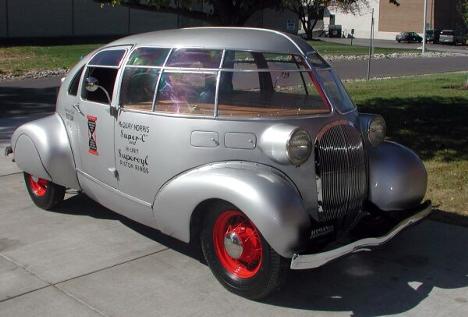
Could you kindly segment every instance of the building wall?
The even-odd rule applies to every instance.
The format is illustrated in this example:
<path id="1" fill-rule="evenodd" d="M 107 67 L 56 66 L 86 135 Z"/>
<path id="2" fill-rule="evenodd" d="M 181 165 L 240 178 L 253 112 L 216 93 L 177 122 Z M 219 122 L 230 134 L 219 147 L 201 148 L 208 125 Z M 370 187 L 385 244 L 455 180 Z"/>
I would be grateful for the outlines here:
<path id="1" fill-rule="evenodd" d="M 129 8 L 118 6 L 114 7 L 110 6 L 104 6 L 101 8 L 100 4 L 89 0 L 65 0 L 67 2 L 74 2 L 74 13 L 73 24 L 74 28 L 73 33 L 67 35 L 83 36 L 104 35 L 119 35 L 128 34 L 129 26 Z"/>
<path id="2" fill-rule="evenodd" d="M 7 26 L 8 20 L 7 22 L 6 7 L 7 3 L 6 0 L 0 0 L 0 38 L 8 36 L 7 35 Z"/>
<path id="3" fill-rule="evenodd" d="M 181 27 L 207 25 L 203 21 L 187 18 L 173 14 L 167 14 L 118 6 L 114 7 L 108 5 L 103 6 L 91 0 L 0 0 L 0 38 L 44 38 L 65 37 L 122 36 L 129 34 Z M 289 27 L 294 26 L 289 31 L 293 33 L 297 32 L 297 16 L 289 11 L 264 10 L 255 14 L 246 25 L 271 28 L 288 31 L 288 20 Z"/>
<path id="4" fill-rule="evenodd" d="M 442 29 L 448 29 L 461 30 L 468 31 L 464 25 L 461 15 L 457 12 L 456 7 L 458 0 L 439 0 L 435 2 L 434 13 L 434 22 L 435 28 Z"/>
<path id="5" fill-rule="evenodd" d="M 379 0 L 369 0 L 369 6 L 362 5 L 359 11 L 354 14 L 344 12 L 336 8 L 330 7 L 329 6 L 328 11 L 324 19 L 324 25 L 325 29 L 328 29 L 330 22 L 329 14 L 335 15 L 335 25 L 342 25 L 342 31 L 344 35 L 350 34 L 352 29 L 354 29 L 354 36 L 357 38 L 369 38 L 370 34 L 371 16 L 372 8 L 374 8 L 374 23 L 375 37 L 377 38 L 378 34 L 379 12 L 379 5 L 378 7 Z"/>
<path id="6" fill-rule="evenodd" d="M 408 0 L 400 1 L 400 6 L 391 5 L 388 0 L 368 0 L 368 6 L 362 5 L 360 11 L 354 14 L 343 12 L 335 8 L 329 8 L 329 14 L 335 14 L 335 24 L 341 25 L 345 36 L 354 28 L 355 30 L 354 36 L 357 38 L 370 38 L 371 10 L 374 9 L 374 37 L 377 39 L 394 39 L 397 34 L 403 31 L 413 31 L 422 34 L 423 24 L 423 8 L 424 0 Z M 427 24 L 431 28 L 434 23 L 435 2 L 453 1 L 451 0 L 427 0 L 428 5 L 427 12 Z M 324 17 L 325 28 L 327 28 L 330 20 Z"/>
<path id="7" fill-rule="evenodd" d="M 55 0 L 49 0 L 46 5 L 45 1 L 17 0 L 8 1 L 8 29 L 10 37 L 34 37 L 41 36 L 45 34 L 49 36 L 65 36 L 71 33 L 72 27 L 70 22 L 72 10 L 71 1 Z"/>
<path id="8" fill-rule="evenodd" d="M 130 33 L 139 33 L 146 32 L 149 30 L 159 30 L 177 28 L 178 26 L 177 15 L 173 14 L 165 14 L 143 10 L 131 10 L 130 19 Z"/>
<path id="9" fill-rule="evenodd" d="M 298 31 L 298 25 L 299 21 L 297 15 L 289 10 L 279 11 L 272 9 L 267 9 L 262 11 L 263 19 L 261 27 L 275 29 L 277 29 L 281 31 L 288 32 L 296 34 Z"/>
<path id="10" fill-rule="evenodd" d="M 398 32 L 409 31 L 422 32 L 424 15 L 424 0 L 408 0 L 400 2 L 400 6 L 396 6 L 384 0 L 380 2 L 379 10 L 380 14 L 379 19 L 379 31 L 388 32 Z M 426 23 L 430 26 L 432 26 L 434 1 L 432 0 L 427 0 L 427 8 Z"/>

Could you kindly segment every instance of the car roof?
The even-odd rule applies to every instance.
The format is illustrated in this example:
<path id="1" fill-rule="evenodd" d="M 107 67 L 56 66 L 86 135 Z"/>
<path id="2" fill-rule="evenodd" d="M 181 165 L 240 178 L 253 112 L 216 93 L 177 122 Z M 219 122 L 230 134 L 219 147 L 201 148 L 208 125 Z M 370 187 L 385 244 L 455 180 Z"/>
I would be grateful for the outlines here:
<path id="1" fill-rule="evenodd" d="M 196 48 L 219 49 L 245 50 L 278 53 L 283 53 L 304 55 L 315 50 L 302 39 L 297 36 L 269 29 L 238 27 L 198 27 L 196 28 L 189 28 L 158 31 L 133 35 L 122 38 L 107 45 L 107 46 L 126 45 L 130 44 L 140 46 L 157 46 L 171 48 L 181 48 L 185 47 Z"/>

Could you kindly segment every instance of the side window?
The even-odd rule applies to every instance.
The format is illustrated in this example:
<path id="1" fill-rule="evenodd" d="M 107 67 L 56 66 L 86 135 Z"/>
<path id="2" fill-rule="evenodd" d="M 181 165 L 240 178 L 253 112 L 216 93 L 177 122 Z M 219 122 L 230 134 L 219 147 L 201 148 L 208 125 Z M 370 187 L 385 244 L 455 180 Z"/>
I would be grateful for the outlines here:
<path id="1" fill-rule="evenodd" d="M 82 73 L 84 69 L 84 65 L 75 75 L 72 80 L 69 86 L 68 90 L 68 94 L 74 96 L 76 96 L 78 91 L 79 83 Z"/>
<path id="2" fill-rule="evenodd" d="M 222 54 L 222 50 L 189 49 L 181 48 L 173 51 L 170 56 L 166 66 L 173 67 L 196 68 L 219 68 L 221 60 Z"/>
<path id="3" fill-rule="evenodd" d="M 306 69 L 304 60 L 300 57 L 294 55 L 284 54 L 249 52 L 235 51 L 226 51 L 223 69 L 220 78 L 218 100 L 218 115 L 222 117 L 272 117 L 309 115 L 328 112 L 329 110 L 313 79 L 313 74 Z"/>
<path id="4" fill-rule="evenodd" d="M 216 85 L 216 73 L 178 73 L 164 72 L 161 77 L 160 84 L 159 82 L 155 111 L 177 114 L 182 114 L 204 116 L 212 116 L 214 113 L 214 104 Z"/>
<path id="5" fill-rule="evenodd" d="M 94 91 L 88 91 L 85 86 L 85 82 L 83 85 L 82 94 L 83 99 L 94 102 L 105 104 L 110 104 L 114 90 L 115 82 L 119 66 L 123 57 L 125 54 L 125 50 L 121 49 L 111 49 L 109 50 L 103 51 L 95 55 L 89 62 L 84 79 L 91 78 L 95 81 L 98 88 Z"/>
<path id="6" fill-rule="evenodd" d="M 238 69 L 253 70 L 258 68 L 253 53 L 251 52 L 238 51 L 226 50 L 223 64 L 223 68 L 232 69 Z"/>
<path id="7" fill-rule="evenodd" d="M 155 89 L 159 75 L 159 69 L 149 68 L 139 68 L 129 67 L 125 69 L 120 94 L 120 104 L 122 108 L 146 111 L 151 111 Z"/>
<path id="8" fill-rule="evenodd" d="M 306 71 L 289 71 L 256 72 L 234 72 L 223 71 L 220 80 L 218 111 L 219 116 L 226 117 L 270 117 L 291 116 L 308 115 L 329 111 L 325 107 L 322 99 L 310 78 L 311 74 Z M 264 76 L 268 81 L 259 80 L 259 75 Z"/>
<path id="9" fill-rule="evenodd" d="M 105 91 L 99 88 L 93 92 L 91 92 L 85 89 L 83 84 L 83 99 L 90 101 L 109 105 L 111 101 L 114 89 L 114 86 L 118 70 L 117 68 L 108 68 L 92 67 L 88 67 L 87 72 L 84 78 L 92 77 L 96 79 L 98 85 L 105 89 Z"/>
<path id="10" fill-rule="evenodd" d="M 154 97 L 155 89 L 159 76 L 160 70 L 157 68 L 152 68 L 162 66 L 167 57 L 169 49 L 163 48 L 138 48 L 133 51 L 128 62 L 123 77 L 120 92 L 120 106 L 124 108 L 143 111 L 151 111 Z"/>
<path id="11" fill-rule="evenodd" d="M 125 50 L 107 50 L 101 52 L 96 55 L 90 60 L 89 65 L 98 66 L 113 66 L 118 67 L 125 53 Z"/>
<path id="12" fill-rule="evenodd" d="M 143 48 L 138 48 L 133 51 L 128 61 L 127 65 L 151 66 L 162 66 L 170 50 L 166 48 L 157 48 L 141 47 Z"/>

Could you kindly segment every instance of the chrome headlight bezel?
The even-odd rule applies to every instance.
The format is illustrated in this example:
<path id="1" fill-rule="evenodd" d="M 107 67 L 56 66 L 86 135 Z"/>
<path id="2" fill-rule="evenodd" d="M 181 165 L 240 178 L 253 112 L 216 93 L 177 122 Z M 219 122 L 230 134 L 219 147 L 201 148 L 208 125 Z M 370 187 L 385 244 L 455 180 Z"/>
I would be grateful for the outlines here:
<path id="1" fill-rule="evenodd" d="M 288 124 L 279 123 L 271 126 L 262 133 L 258 144 L 262 151 L 274 161 L 284 165 L 291 165 L 299 166 L 306 162 L 311 155 L 313 147 L 310 136 L 304 129 Z M 304 138 L 305 142 L 303 140 L 302 144 L 307 146 L 304 151 L 303 155 L 298 156 L 294 154 L 294 147 L 297 142 L 293 141 L 299 137 Z"/>
<path id="2" fill-rule="evenodd" d="M 303 129 L 297 128 L 291 134 L 288 140 L 286 145 L 287 155 L 290 163 L 296 166 L 300 166 L 308 160 L 311 154 L 312 150 L 312 142 L 309 134 Z M 293 147 L 301 147 L 299 146 L 306 147 L 302 154 L 298 155 L 293 152 L 297 150 Z M 299 139 L 302 138 L 302 140 Z M 301 144 L 298 143 L 303 143 Z"/>

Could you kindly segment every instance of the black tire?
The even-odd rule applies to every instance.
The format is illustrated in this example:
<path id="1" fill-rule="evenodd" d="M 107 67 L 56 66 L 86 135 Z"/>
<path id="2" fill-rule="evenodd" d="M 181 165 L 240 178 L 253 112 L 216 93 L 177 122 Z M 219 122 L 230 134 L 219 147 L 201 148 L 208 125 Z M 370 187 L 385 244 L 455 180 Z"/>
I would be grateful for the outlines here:
<path id="1" fill-rule="evenodd" d="M 56 184 L 50 181 L 43 180 L 39 179 L 35 180 L 30 174 L 24 172 L 24 178 L 27 190 L 31 198 L 35 205 L 43 209 L 48 210 L 52 209 L 58 204 L 63 201 L 65 192 L 65 187 Z M 43 188 L 37 188 L 40 184 Z"/>
<path id="2" fill-rule="evenodd" d="M 219 282 L 228 290 L 236 294 L 249 299 L 258 300 L 266 297 L 278 288 L 284 281 L 288 272 L 287 260 L 275 252 L 269 245 L 260 233 L 257 231 L 259 239 L 261 242 L 261 260 L 258 265 L 258 270 L 252 277 L 242 278 L 229 271 L 221 262 L 220 258 L 215 250 L 214 228 L 217 221 L 220 216 L 228 212 L 235 212 L 239 213 L 252 224 L 244 214 L 234 206 L 224 203 L 219 203 L 212 206 L 204 220 L 203 228 L 201 232 L 201 246 L 206 261 L 212 272 Z"/>

